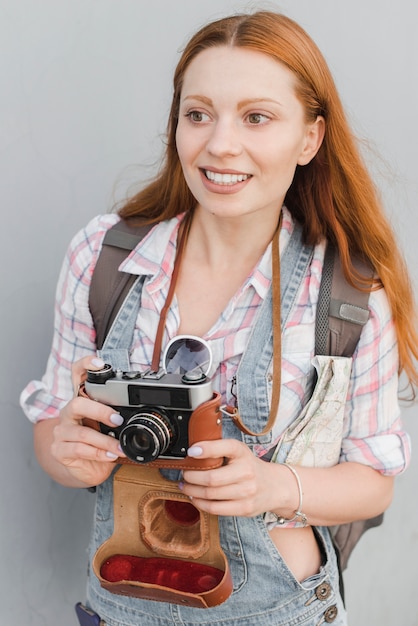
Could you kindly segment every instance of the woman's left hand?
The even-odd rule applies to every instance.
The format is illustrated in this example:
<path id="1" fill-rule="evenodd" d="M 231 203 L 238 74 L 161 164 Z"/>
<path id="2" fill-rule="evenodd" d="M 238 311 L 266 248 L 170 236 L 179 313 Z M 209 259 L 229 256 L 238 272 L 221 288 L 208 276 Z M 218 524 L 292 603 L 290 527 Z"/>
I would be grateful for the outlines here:
<path id="1" fill-rule="evenodd" d="M 269 509 L 272 496 L 277 499 L 278 486 L 274 471 L 274 464 L 264 462 L 255 456 L 244 443 L 233 439 L 222 439 L 211 441 L 200 442 L 189 448 L 188 455 L 197 458 L 216 458 L 223 457 L 227 460 L 224 465 L 216 469 L 206 470 L 185 470 L 183 475 L 184 479 L 180 486 L 181 491 L 192 499 L 194 505 L 201 510 L 217 515 L 253 517 Z"/>
<path id="2" fill-rule="evenodd" d="M 225 458 L 225 464 L 217 469 L 184 471 L 184 482 L 179 486 L 183 493 L 190 497 L 197 508 L 216 515 L 252 517 L 267 511 L 273 511 L 290 520 L 300 506 L 300 496 L 295 478 L 285 464 L 266 462 L 255 456 L 244 442 L 232 439 L 220 439 L 195 443 L 188 451 L 189 456 L 200 458 Z M 389 506 L 393 492 L 393 477 L 383 475 L 372 468 L 359 463 L 345 462 L 326 468 L 296 467 L 303 489 L 303 510 L 311 525 L 337 525 L 360 519 L 369 519 L 379 514 Z"/>

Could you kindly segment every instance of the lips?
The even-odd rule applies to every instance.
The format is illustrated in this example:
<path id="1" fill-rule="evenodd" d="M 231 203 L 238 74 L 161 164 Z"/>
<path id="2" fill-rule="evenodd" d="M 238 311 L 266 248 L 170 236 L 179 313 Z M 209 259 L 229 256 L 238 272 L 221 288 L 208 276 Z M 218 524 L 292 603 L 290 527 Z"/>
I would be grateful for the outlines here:
<path id="1" fill-rule="evenodd" d="M 223 186 L 230 186 L 247 180 L 252 177 L 250 174 L 240 173 L 235 173 L 229 172 L 225 173 L 212 171 L 213 170 L 203 169 L 202 171 L 205 177 L 211 182 L 218 185 Z"/>

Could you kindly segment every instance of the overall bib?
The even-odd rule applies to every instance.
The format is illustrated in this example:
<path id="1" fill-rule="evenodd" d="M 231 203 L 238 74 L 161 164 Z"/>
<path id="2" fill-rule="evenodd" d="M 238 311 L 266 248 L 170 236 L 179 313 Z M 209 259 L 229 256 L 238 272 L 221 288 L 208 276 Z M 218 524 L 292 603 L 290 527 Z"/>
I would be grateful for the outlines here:
<path id="1" fill-rule="evenodd" d="M 168 603 L 148 601 L 109 593 L 101 587 L 90 567 L 87 594 L 88 604 L 98 613 L 108 626 L 315 626 L 330 623 L 339 626 L 347 626 L 346 614 L 339 592 L 339 575 L 336 557 L 328 527 L 316 527 L 316 534 L 323 553 L 323 564 L 319 573 L 301 582 L 297 581 L 282 558 L 270 537 L 263 516 L 251 517 L 219 517 L 220 541 L 229 563 L 233 581 L 233 594 L 221 605 L 206 609 L 190 608 Z M 271 390 L 272 346 L 272 299 L 270 290 L 261 307 L 248 344 L 237 371 L 237 389 L 238 405 L 243 422 L 254 432 L 260 432 L 268 420 Z M 139 277 L 120 311 L 107 337 L 100 356 L 114 367 L 126 371 L 130 369 L 129 352 L 144 279 Z M 281 258 L 281 316 L 282 330 L 294 303 L 300 284 L 312 258 L 312 247 L 303 246 L 300 227 L 295 226 L 295 230 Z M 94 524 L 90 546 L 90 564 L 97 549 L 113 533 L 113 476 L 98 486 Z M 271 432 L 258 438 L 242 434 L 229 417 L 223 417 L 223 437 L 241 439 L 252 449 L 258 443 L 268 444 L 271 440 Z"/>

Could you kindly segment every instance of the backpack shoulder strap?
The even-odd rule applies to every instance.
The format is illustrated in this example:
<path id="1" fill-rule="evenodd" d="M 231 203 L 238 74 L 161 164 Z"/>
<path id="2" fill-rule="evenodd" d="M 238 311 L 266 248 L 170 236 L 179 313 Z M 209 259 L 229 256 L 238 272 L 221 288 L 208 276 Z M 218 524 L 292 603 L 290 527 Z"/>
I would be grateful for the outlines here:
<path id="1" fill-rule="evenodd" d="M 137 226 L 131 226 L 122 220 L 108 230 L 103 241 L 102 248 L 95 268 L 92 277 L 89 295 L 89 306 L 96 332 L 96 339 L 97 349 L 101 349 L 107 334 L 127 294 L 138 276 L 119 271 L 118 268 L 122 262 L 151 229 L 155 224 L 144 224 Z"/>
<path id="2" fill-rule="evenodd" d="M 339 254 L 335 246 L 329 242 L 326 250 L 317 310 L 315 334 L 315 353 L 321 355 L 352 356 L 358 343 L 362 329 L 369 316 L 368 304 L 369 292 L 360 291 L 348 283 L 344 275 Z M 354 266 L 362 275 L 373 277 L 370 266 L 356 258 L 352 261 Z"/>
<path id="3" fill-rule="evenodd" d="M 328 243 L 325 255 L 317 312 L 315 338 L 316 354 L 343 356 L 352 356 L 358 343 L 363 326 L 367 322 L 369 315 L 368 307 L 369 293 L 360 291 L 348 283 L 344 275 L 338 251 L 333 244 Z M 383 520 L 383 514 L 368 520 L 361 520 L 337 526 L 332 529 L 333 540 L 337 551 L 340 573 L 346 568 L 349 556 L 364 532 L 381 524 Z M 369 265 L 356 258 L 352 261 L 354 266 L 363 276 L 370 276 L 370 284 L 373 278 L 373 272 Z M 340 575 L 341 594 L 344 598 L 343 580 Z"/>

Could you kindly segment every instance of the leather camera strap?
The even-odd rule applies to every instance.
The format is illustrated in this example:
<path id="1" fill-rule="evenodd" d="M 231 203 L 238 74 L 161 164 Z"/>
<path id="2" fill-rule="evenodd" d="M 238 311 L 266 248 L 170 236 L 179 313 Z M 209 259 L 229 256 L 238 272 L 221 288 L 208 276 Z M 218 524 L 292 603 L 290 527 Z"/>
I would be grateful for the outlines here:
<path id="1" fill-rule="evenodd" d="M 279 241 L 282 213 L 272 241 L 272 314 L 273 336 L 273 372 L 272 397 L 269 418 L 265 426 L 261 432 L 257 433 L 247 428 L 243 422 L 236 407 L 224 406 L 221 410 L 227 413 L 242 432 L 251 436 L 262 436 L 271 430 L 277 415 L 280 398 L 281 376 L 281 299 Z M 161 349 L 167 313 L 171 304 L 174 294 L 183 253 L 190 229 L 193 213 L 189 212 L 180 226 L 176 257 L 174 263 L 173 272 L 167 297 L 161 313 L 155 341 L 151 368 L 153 372 L 158 372 L 160 365 Z"/>
<path id="2" fill-rule="evenodd" d="M 160 367 L 161 349 L 167 313 L 171 304 L 174 294 L 178 276 L 183 253 L 190 229 L 193 213 L 191 210 L 186 215 L 182 223 L 179 228 L 177 249 L 174 264 L 172 276 L 169 289 L 165 303 L 161 311 L 154 347 L 153 356 L 151 366 L 152 372 L 158 372 Z"/>
<path id="3" fill-rule="evenodd" d="M 273 371 L 272 396 L 269 417 L 265 427 L 258 433 L 253 431 L 246 427 L 241 418 L 237 408 L 229 406 L 224 406 L 221 410 L 226 412 L 231 418 L 235 424 L 244 434 L 257 437 L 268 433 L 272 428 L 277 415 L 280 400 L 281 378 L 281 299 L 280 266 L 279 240 L 281 221 L 281 217 L 272 241 L 272 315 L 273 337 Z"/>

